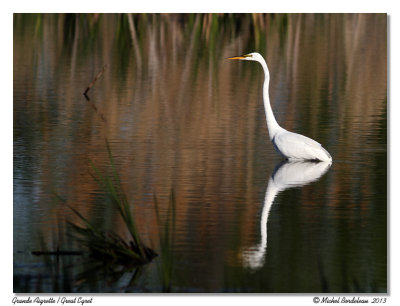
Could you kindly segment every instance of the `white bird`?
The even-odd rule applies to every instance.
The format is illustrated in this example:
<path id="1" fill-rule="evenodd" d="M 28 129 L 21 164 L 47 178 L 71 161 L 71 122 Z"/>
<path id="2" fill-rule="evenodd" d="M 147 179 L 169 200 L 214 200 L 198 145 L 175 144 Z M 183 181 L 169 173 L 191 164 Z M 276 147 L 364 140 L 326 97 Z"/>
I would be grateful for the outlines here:
<path id="1" fill-rule="evenodd" d="M 254 53 L 246 54 L 241 56 L 231 57 L 227 59 L 234 60 L 236 59 L 241 60 L 256 61 L 260 63 L 264 71 L 265 77 L 263 89 L 263 98 L 267 124 L 270 139 L 274 147 L 277 151 L 279 153 L 289 160 L 309 160 L 328 161 L 332 161 L 332 158 L 328 151 L 323 148 L 320 143 L 317 142 L 310 138 L 296 133 L 290 132 L 283 128 L 277 123 L 270 104 L 269 91 L 269 86 L 270 76 L 266 61 L 259 53 L 255 52 Z"/>

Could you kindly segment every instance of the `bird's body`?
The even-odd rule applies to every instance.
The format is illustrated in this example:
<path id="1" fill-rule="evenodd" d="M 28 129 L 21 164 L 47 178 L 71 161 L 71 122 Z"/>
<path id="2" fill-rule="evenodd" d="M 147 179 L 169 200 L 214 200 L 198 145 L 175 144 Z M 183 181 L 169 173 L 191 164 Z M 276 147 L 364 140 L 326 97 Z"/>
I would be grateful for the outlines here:
<path id="1" fill-rule="evenodd" d="M 258 53 L 252 53 L 244 55 L 230 58 L 228 59 L 250 60 L 259 62 L 262 66 L 264 71 L 265 77 L 263 91 L 263 98 L 269 135 L 274 147 L 277 151 L 279 153 L 289 160 L 307 160 L 328 161 L 332 161 L 331 155 L 321 145 L 321 144 L 308 137 L 295 133 L 287 131 L 278 124 L 275 118 L 270 104 L 269 93 L 269 71 L 266 63 L 263 57 Z"/>
<path id="2" fill-rule="evenodd" d="M 327 161 L 331 161 L 332 159 L 329 153 L 317 142 L 312 139 L 302 135 L 288 131 L 283 129 L 283 131 L 277 132 L 272 140 L 272 142 L 276 150 L 282 155 L 290 160 L 310 160 Z"/>

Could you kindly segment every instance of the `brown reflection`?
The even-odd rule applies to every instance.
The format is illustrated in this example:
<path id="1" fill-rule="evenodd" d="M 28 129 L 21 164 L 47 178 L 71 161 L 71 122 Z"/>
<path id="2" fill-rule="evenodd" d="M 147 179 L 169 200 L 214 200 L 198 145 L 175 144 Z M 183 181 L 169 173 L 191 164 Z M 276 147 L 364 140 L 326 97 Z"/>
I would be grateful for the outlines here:
<path id="1" fill-rule="evenodd" d="M 262 104 L 262 71 L 258 65 L 233 65 L 223 59 L 229 56 L 256 51 L 266 56 L 271 75 L 270 93 L 272 106 L 278 121 L 283 127 L 318 140 L 333 156 L 333 160 L 350 164 L 358 154 L 360 163 L 372 162 L 361 154 L 370 149 L 387 149 L 377 135 L 387 110 L 387 45 L 386 36 L 387 18 L 385 14 L 134 14 L 14 14 L 14 125 L 14 159 L 30 156 L 28 161 L 22 160 L 21 178 L 27 178 L 27 187 L 37 183 L 35 204 L 43 213 L 37 228 L 50 238 L 49 228 L 65 217 L 72 217 L 66 208 L 52 205 L 51 193 L 54 189 L 83 214 L 120 231 L 125 230 L 115 215 L 98 207 L 99 191 L 90 174 L 89 160 L 104 170 L 108 163 L 104 138 L 110 142 L 125 189 L 132 201 L 139 227 L 153 244 L 159 240 L 152 202 L 154 193 L 160 200 L 160 205 L 165 211 L 170 190 L 174 188 L 177 200 L 178 251 L 197 264 L 190 267 L 196 274 L 205 276 L 204 266 L 222 276 L 225 263 L 238 264 L 232 257 L 245 245 L 252 245 L 256 236 L 258 204 L 263 191 L 266 177 L 278 160 L 268 140 Z M 362 166 L 348 167 L 341 165 L 347 178 L 339 177 L 333 170 L 330 185 L 326 187 L 330 195 L 345 194 L 352 200 L 371 198 L 377 191 L 372 186 L 375 176 L 366 175 L 352 181 Z M 110 66 L 90 91 L 90 96 L 107 119 L 104 123 L 86 102 L 82 94 L 87 85 L 107 62 Z M 328 206 L 339 206 L 337 198 L 327 196 Z M 206 288 L 217 288 L 211 279 L 205 278 Z M 359 203 L 366 211 L 370 202 L 363 200 Z M 33 171 L 27 164 L 37 165 Z"/>

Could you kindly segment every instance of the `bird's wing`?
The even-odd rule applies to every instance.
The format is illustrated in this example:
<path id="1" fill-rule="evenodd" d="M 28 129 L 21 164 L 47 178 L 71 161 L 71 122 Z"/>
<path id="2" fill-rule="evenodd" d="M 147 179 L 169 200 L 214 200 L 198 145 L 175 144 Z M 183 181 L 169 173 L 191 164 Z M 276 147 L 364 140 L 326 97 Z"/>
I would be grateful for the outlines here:
<path id="1" fill-rule="evenodd" d="M 303 135 L 287 131 L 279 133 L 274 137 L 274 143 L 277 148 L 282 154 L 288 158 L 301 159 L 320 159 L 321 155 L 319 154 L 323 154 L 327 151 L 321 146 L 321 144 L 314 140 Z"/>

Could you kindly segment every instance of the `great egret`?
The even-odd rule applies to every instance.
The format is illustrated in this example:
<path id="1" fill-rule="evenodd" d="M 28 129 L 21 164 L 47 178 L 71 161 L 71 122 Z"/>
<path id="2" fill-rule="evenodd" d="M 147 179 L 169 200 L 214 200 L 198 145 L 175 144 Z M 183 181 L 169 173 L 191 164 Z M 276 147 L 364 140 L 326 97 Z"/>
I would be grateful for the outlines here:
<path id="1" fill-rule="evenodd" d="M 295 133 L 287 131 L 278 124 L 273 113 L 270 103 L 269 94 L 269 79 L 270 81 L 269 71 L 265 60 L 259 53 L 255 52 L 253 53 L 227 58 L 231 60 L 241 60 L 256 61 L 260 63 L 263 68 L 265 76 L 263 91 L 263 98 L 267 124 L 270 138 L 275 149 L 286 158 L 290 160 L 309 160 L 328 161 L 332 161 L 332 158 L 328 151 L 323 148 L 321 144 L 308 137 Z"/>

